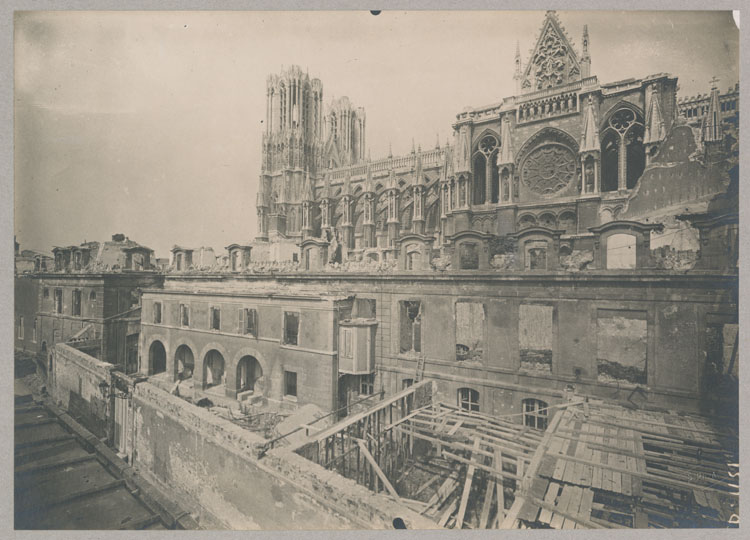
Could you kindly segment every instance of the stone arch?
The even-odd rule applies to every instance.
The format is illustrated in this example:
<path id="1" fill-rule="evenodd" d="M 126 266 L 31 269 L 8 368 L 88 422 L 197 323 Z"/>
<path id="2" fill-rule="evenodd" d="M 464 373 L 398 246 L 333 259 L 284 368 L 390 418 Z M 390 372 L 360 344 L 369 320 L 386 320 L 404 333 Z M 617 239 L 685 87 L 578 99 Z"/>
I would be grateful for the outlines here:
<path id="1" fill-rule="evenodd" d="M 544 127 L 536 132 L 523 144 L 518 153 L 517 164 L 521 165 L 532 151 L 537 147 L 547 142 L 556 142 L 568 147 L 574 154 L 578 154 L 579 145 L 575 138 L 565 131 L 554 127 Z"/>
<path id="2" fill-rule="evenodd" d="M 502 143 L 501 139 L 500 134 L 491 128 L 486 128 L 474 138 L 472 153 L 477 152 L 479 144 L 486 136 L 491 136 L 495 138 L 499 147 Z"/>
<path id="3" fill-rule="evenodd" d="M 557 225 L 557 218 L 555 214 L 551 212 L 546 212 L 537 217 L 537 222 L 538 226 L 547 228 L 552 229 L 556 229 Z"/>
<path id="4" fill-rule="evenodd" d="M 624 100 L 620 100 L 609 108 L 607 110 L 601 117 L 599 129 L 601 134 L 603 135 L 603 131 L 609 126 L 609 120 L 618 110 L 625 109 L 629 109 L 633 111 L 637 118 L 644 119 L 644 113 L 641 108 L 634 104 Z"/>
<path id="5" fill-rule="evenodd" d="M 227 387 L 228 391 L 232 392 L 243 391 L 239 389 L 240 361 L 246 357 L 253 357 L 257 361 L 261 371 L 261 378 L 255 381 L 254 393 L 267 396 L 271 385 L 270 376 L 272 367 L 267 360 L 257 349 L 250 347 L 241 347 L 232 357 L 225 357 L 227 361 L 226 373 Z"/>
<path id="6" fill-rule="evenodd" d="M 536 217 L 532 214 L 525 214 L 520 216 L 518 220 L 518 230 L 524 229 L 529 227 L 533 227 L 537 226 L 537 221 Z"/>
<path id="7" fill-rule="evenodd" d="M 225 365 L 225 372 L 226 370 L 226 364 L 231 357 L 228 353 L 224 346 L 217 342 L 210 342 L 201 349 L 200 354 L 195 357 L 195 365 L 193 378 L 196 383 L 196 388 L 205 388 L 205 362 L 207 353 L 212 350 L 216 350 L 221 354 L 224 359 Z"/>
<path id="8" fill-rule="evenodd" d="M 577 215 L 574 211 L 570 210 L 562 211 L 558 217 L 558 228 L 565 230 L 565 234 L 573 234 L 577 232 Z"/>
<path id="9" fill-rule="evenodd" d="M 151 346 L 154 341 L 160 341 L 164 347 L 166 352 L 166 357 L 168 361 L 171 356 L 169 342 L 166 335 L 160 334 L 155 334 L 151 335 L 147 335 L 142 339 L 144 339 L 142 347 L 139 349 L 140 367 L 140 373 L 144 375 L 151 375 L 148 354 Z M 145 354 L 145 359 L 142 355 Z"/>
<path id="10" fill-rule="evenodd" d="M 196 348 L 186 340 L 183 340 L 174 346 L 175 350 L 171 363 L 171 371 L 173 375 L 173 380 L 192 378 L 195 372 L 196 356 L 195 352 Z"/>
<path id="11" fill-rule="evenodd" d="M 148 374 L 153 375 L 166 372 L 167 366 L 167 354 L 165 345 L 160 340 L 156 339 L 151 341 L 148 351 Z"/>

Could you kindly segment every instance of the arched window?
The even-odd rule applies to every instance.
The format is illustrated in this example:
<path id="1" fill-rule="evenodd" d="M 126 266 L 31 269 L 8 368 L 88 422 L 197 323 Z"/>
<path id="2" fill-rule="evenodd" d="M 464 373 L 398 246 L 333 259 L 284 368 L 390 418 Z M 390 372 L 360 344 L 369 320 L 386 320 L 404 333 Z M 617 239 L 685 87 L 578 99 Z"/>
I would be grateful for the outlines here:
<path id="1" fill-rule="evenodd" d="M 486 177 L 486 157 L 480 153 L 477 153 L 474 158 L 473 165 L 473 191 L 472 200 L 473 204 L 478 205 L 485 203 Z"/>
<path id="2" fill-rule="evenodd" d="M 166 353 L 164 345 L 160 341 L 156 340 L 151 345 L 149 351 L 149 373 L 153 375 L 166 371 Z"/>
<path id="3" fill-rule="evenodd" d="M 601 160 L 602 166 L 601 189 L 602 192 L 616 191 L 618 188 L 618 171 L 619 163 L 618 159 L 619 137 L 617 133 L 609 129 L 602 142 L 602 155 Z"/>
<path id="4" fill-rule="evenodd" d="M 179 346 L 175 354 L 175 362 L 176 378 L 180 380 L 192 378 L 194 369 L 194 356 L 192 350 L 186 345 L 184 344 Z"/>
<path id="5" fill-rule="evenodd" d="M 626 159 L 627 166 L 626 169 L 627 188 L 630 189 L 634 188 L 643 173 L 645 166 L 645 149 L 643 145 L 643 127 L 636 124 L 629 129 L 625 136 L 625 142 L 627 150 Z"/>
<path id="6" fill-rule="evenodd" d="M 406 263 L 406 269 L 411 270 L 420 269 L 421 254 L 419 250 L 416 246 L 410 246 L 407 248 Z"/>
<path id="7" fill-rule="evenodd" d="M 475 155 L 473 161 L 473 186 L 472 201 L 474 205 L 484 204 L 488 202 L 498 202 L 499 190 L 499 174 L 496 163 L 496 153 L 499 146 L 497 138 L 492 135 L 486 135 L 480 141 L 477 148 L 478 152 Z"/>
<path id="8" fill-rule="evenodd" d="M 223 384 L 224 380 L 224 359 L 221 353 L 216 350 L 210 350 L 206 355 L 204 359 L 204 379 L 205 387 L 207 388 L 218 385 Z"/>
<path id="9" fill-rule="evenodd" d="M 458 406 L 463 410 L 477 412 L 479 412 L 479 392 L 470 388 L 458 388 Z"/>
<path id="10" fill-rule="evenodd" d="M 531 398 L 522 400 L 522 409 L 524 417 L 524 425 L 541 430 L 546 430 L 548 419 L 547 408 L 548 410 L 548 404 L 543 401 Z"/>
<path id="11" fill-rule="evenodd" d="M 89 297 L 90 301 L 95 301 L 97 296 L 96 293 L 96 291 L 91 291 Z"/>
<path id="12" fill-rule="evenodd" d="M 622 188 L 632 189 L 637 183 L 645 167 L 645 150 L 643 144 L 644 123 L 641 115 L 629 108 L 624 107 L 617 110 L 609 117 L 602 142 L 602 191 L 612 191 Z"/>
<path id="13" fill-rule="evenodd" d="M 248 355 L 241 358 L 237 367 L 237 375 L 236 379 L 238 392 L 250 391 L 254 391 L 256 382 L 262 375 L 262 367 L 256 358 Z"/>

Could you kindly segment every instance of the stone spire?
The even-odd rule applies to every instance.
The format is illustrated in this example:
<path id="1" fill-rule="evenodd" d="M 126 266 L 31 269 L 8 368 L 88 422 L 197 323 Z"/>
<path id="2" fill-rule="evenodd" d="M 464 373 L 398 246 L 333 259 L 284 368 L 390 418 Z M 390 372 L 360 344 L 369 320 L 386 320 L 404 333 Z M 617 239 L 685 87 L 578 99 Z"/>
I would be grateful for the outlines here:
<path id="1" fill-rule="evenodd" d="M 590 76 L 591 62 L 591 58 L 589 52 L 589 38 L 587 25 L 584 25 L 583 31 L 582 42 L 581 70 L 581 76 L 585 78 Z"/>
<path id="2" fill-rule="evenodd" d="M 584 118 L 583 134 L 581 140 L 580 152 L 600 151 L 599 134 L 594 112 L 594 105 L 592 96 L 589 94 L 585 109 Z"/>
<path id="3" fill-rule="evenodd" d="M 522 63 L 520 51 L 520 45 L 517 39 L 516 45 L 516 49 L 514 63 L 514 74 L 513 78 L 515 82 L 516 89 L 516 93 L 520 93 L 521 89 L 522 71 Z"/>
<path id="4" fill-rule="evenodd" d="M 649 97 L 649 103 L 646 112 L 645 130 L 643 144 L 650 144 L 662 142 L 666 136 L 666 131 L 663 117 L 661 111 L 659 96 L 657 87 L 652 85 Z"/>
<path id="5" fill-rule="evenodd" d="M 712 143 L 721 141 L 723 137 L 721 121 L 721 112 L 719 100 L 719 91 L 716 85 L 717 80 L 714 78 L 712 81 L 712 87 L 707 114 L 704 116 L 702 124 L 702 141 Z"/>
<path id="6" fill-rule="evenodd" d="M 501 129 L 501 148 L 497 158 L 497 164 L 500 165 L 514 163 L 514 155 L 510 130 L 510 119 L 508 115 L 503 117 Z"/>

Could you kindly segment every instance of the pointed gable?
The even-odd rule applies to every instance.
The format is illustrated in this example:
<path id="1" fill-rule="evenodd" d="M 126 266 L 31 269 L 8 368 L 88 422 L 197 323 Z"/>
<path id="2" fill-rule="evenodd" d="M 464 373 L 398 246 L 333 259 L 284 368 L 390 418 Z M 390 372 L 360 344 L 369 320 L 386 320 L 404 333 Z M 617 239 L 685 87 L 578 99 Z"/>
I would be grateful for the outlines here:
<path id="1" fill-rule="evenodd" d="M 665 138 L 666 134 L 665 126 L 661 110 L 659 96 L 656 86 L 652 86 L 649 96 L 649 102 L 646 111 L 646 116 L 644 138 L 643 143 L 648 144 L 661 142 Z"/>
<path id="2" fill-rule="evenodd" d="M 589 94 L 584 115 L 584 119 L 583 134 L 581 139 L 580 152 L 586 152 L 599 151 L 600 149 L 599 134 L 598 125 L 595 118 L 593 98 Z"/>
<path id="3" fill-rule="evenodd" d="M 579 60 L 566 33 L 554 11 L 548 11 L 535 46 L 527 64 L 523 77 L 522 90 L 528 92 L 550 88 L 566 84 L 581 79 L 581 69 Z"/>

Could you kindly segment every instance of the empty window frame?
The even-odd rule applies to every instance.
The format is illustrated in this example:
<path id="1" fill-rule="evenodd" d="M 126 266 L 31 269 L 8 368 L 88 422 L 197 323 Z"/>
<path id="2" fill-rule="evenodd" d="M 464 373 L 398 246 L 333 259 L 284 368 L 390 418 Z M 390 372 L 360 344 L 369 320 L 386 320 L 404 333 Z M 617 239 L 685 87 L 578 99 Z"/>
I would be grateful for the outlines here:
<path id="1" fill-rule="evenodd" d="M 96 291 L 91 291 L 89 296 L 89 300 L 91 301 L 95 301 L 97 296 Z"/>
<path id="2" fill-rule="evenodd" d="M 462 410 L 479 412 L 479 392 L 470 388 L 458 388 L 458 405 Z"/>
<path id="3" fill-rule="evenodd" d="M 485 345 L 485 311 L 484 304 L 477 302 L 458 301 L 455 306 L 456 336 L 456 361 L 481 361 Z"/>
<path id="4" fill-rule="evenodd" d="M 153 323 L 156 324 L 161 324 L 162 322 L 162 306 L 161 302 L 154 302 L 153 305 Z"/>
<path id="5" fill-rule="evenodd" d="M 80 290 L 76 289 L 72 291 L 72 314 L 75 316 L 81 316 L 81 306 L 82 294 Z"/>
<path id="6" fill-rule="evenodd" d="M 239 330 L 241 334 L 257 337 L 257 311 L 252 308 L 239 308 L 238 319 Z"/>
<path id="7" fill-rule="evenodd" d="M 400 304 L 400 353 L 417 352 L 421 352 L 422 348 L 422 309 L 420 301 L 402 301 Z"/>
<path id="8" fill-rule="evenodd" d="M 18 327 L 18 331 L 17 335 L 19 340 L 24 340 L 24 316 L 20 316 L 19 318 Z"/>
<path id="9" fill-rule="evenodd" d="M 531 398 L 522 400 L 522 409 L 524 417 L 524 425 L 541 430 L 546 430 L 548 419 L 548 404 L 543 401 Z"/>
<path id="10" fill-rule="evenodd" d="M 412 386 L 414 383 L 414 379 L 412 378 L 407 378 L 402 380 L 402 390 Z"/>
<path id="11" fill-rule="evenodd" d="M 63 293 L 62 289 L 57 288 L 59 289 L 55 289 L 55 312 L 59 314 L 63 313 Z"/>
<path id="12" fill-rule="evenodd" d="M 33 322 L 32 335 L 32 342 L 36 343 L 37 339 L 37 335 L 38 319 L 39 318 L 35 317 Z"/>
<path id="13" fill-rule="evenodd" d="M 361 395 L 372 395 L 374 392 L 374 374 L 369 374 L 365 375 L 360 375 L 360 386 L 359 391 Z"/>
<path id="14" fill-rule="evenodd" d="M 477 244 L 466 242 L 459 245 L 459 266 L 461 270 L 479 269 L 479 248 Z"/>
<path id="15" fill-rule="evenodd" d="M 298 312 L 290 312 L 284 311 L 283 328 L 283 343 L 289 345 L 298 345 L 299 321 L 300 316 Z"/>
<path id="16" fill-rule="evenodd" d="M 190 327 L 190 309 L 189 305 L 185 304 L 179 304 L 180 322 L 180 326 L 185 327 Z"/>
<path id="17" fill-rule="evenodd" d="M 49 290 L 48 288 L 44 288 L 43 291 L 43 298 L 45 299 L 49 298 Z"/>
<path id="18" fill-rule="evenodd" d="M 209 322 L 211 330 L 221 330 L 221 309 L 218 307 L 210 307 L 210 318 Z"/>
<path id="19" fill-rule="evenodd" d="M 295 372 L 284 370 L 284 395 L 286 396 L 297 397 L 297 373 Z"/>

